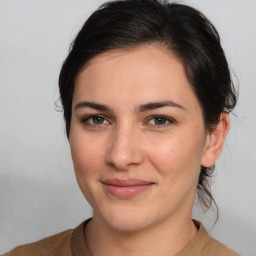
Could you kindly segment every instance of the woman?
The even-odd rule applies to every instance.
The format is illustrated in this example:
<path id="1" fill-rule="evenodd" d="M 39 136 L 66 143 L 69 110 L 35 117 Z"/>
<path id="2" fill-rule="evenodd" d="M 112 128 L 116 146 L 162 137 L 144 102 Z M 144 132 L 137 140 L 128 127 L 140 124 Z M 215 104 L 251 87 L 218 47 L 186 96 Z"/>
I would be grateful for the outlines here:
<path id="1" fill-rule="evenodd" d="M 94 12 L 84 25 L 73 42 L 70 52 L 62 67 L 59 80 L 60 93 L 77 181 L 82 192 L 93 208 L 93 217 L 76 228 L 28 245 L 20 246 L 5 255 L 128 255 L 205 255 L 239 255 L 210 237 L 201 223 L 191 219 L 193 203 L 196 191 L 204 207 L 209 208 L 213 200 L 207 180 L 221 151 L 229 126 L 228 114 L 235 107 L 236 99 L 227 62 L 216 29 L 200 12 L 186 5 L 161 3 L 155 0 L 127 0 L 107 3 Z"/>

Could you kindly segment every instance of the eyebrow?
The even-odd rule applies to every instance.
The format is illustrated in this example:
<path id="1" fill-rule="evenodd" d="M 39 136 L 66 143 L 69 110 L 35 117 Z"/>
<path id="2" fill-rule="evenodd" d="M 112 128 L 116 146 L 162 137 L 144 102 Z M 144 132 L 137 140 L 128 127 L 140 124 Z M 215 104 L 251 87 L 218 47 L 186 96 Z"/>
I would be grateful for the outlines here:
<path id="1" fill-rule="evenodd" d="M 178 108 L 184 110 L 186 109 L 181 105 L 172 101 L 162 101 L 160 102 L 155 102 L 143 104 L 135 108 L 135 111 L 138 112 L 144 112 L 160 108 L 167 107 L 171 107 Z M 76 110 L 82 108 L 90 108 L 101 111 L 108 112 L 113 112 L 113 110 L 109 107 L 106 105 L 93 102 L 87 102 L 85 101 L 77 103 L 74 108 Z"/>
<path id="2" fill-rule="evenodd" d="M 84 101 L 83 102 L 79 102 L 74 108 L 76 110 L 82 108 L 91 108 L 93 109 L 102 111 L 106 112 L 110 112 L 113 110 L 107 106 L 106 105 L 92 102 L 88 102 Z"/>
<path id="3" fill-rule="evenodd" d="M 184 110 L 186 109 L 181 105 L 172 101 L 162 101 L 160 102 L 156 102 L 144 104 L 137 107 L 136 110 L 138 112 L 143 112 L 156 109 L 164 107 L 171 107 L 178 108 Z"/>

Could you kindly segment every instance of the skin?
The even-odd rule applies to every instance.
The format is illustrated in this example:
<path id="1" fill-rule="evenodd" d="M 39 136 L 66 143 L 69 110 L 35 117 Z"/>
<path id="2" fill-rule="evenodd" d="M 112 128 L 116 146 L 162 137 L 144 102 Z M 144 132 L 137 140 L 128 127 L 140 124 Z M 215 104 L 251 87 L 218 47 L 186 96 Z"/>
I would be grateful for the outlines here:
<path id="1" fill-rule="evenodd" d="M 228 115 L 221 113 L 220 121 L 212 133 L 208 133 L 205 129 L 201 107 L 186 77 L 182 63 L 171 53 L 158 45 L 143 45 L 131 50 L 115 50 L 101 54 L 93 58 L 85 68 L 81 70 L 77 77 L 73 99 L 70 139 L 71 151 L 77 180 L 81 190 L 93 209 L 93 219 L 88 225 L 86 232 L 86 239 L 92 255 L 175 255 L 185 247 L 197 233 L 197 229 L 191 219 L 191 213 L 201 165 L 210 166 L 214 164 L 221 151 L 225 137 L 229 127 Z M 148 189 L 130 198 L 118 198 L 109 194 L 104 188 L 102 181 L 108 179 L 128 180 L 132 178 L 149 182 L 153 185 Z M 152 103 L 156 103 L 160 103 L 152 109 Z M 102 109 L 102 104 L 107 109 Z M 95 119 L 95 115 L 101 116 Z"/>

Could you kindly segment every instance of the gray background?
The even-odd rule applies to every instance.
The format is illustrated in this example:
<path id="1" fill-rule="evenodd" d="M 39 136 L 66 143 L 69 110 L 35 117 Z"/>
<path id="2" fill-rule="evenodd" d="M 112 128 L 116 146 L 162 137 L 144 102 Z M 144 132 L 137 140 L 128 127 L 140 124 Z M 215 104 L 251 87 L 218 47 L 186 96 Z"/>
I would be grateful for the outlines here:
<path id="1" fill-rule="evenodd" d="M 88 15 L 104 1 L 72 0 L 0 0 L 0 31 L 1 35 L 0 46 L 0 254 L 18 245 L 37 240 L 46 236 L 74 227 L 91 215 L 91 210 L 79 190 L 74 176 L 68 143 L 65 137 L 62 114 L 56 111 L 54 103 L 58 98 L 57 80 L 61 65 L 68 51 L 69 44 Z M 213 21 L 220 33 L 225 51 L 229 62 L 240 83 L 240 97 L 236 113 L 238 117 L 231 116 L 231 129 L 222 154 L 217 164 L 216 179 L 213 185 L 213 191 L 220 210 L 220 219 L 211 230 L 211 234 L 243 255 L 250 256 L 256 255 L 256 167 L 256 104 L 255 100 L 256 90 L 256 23 L 255 18 L 256 4 L 254 0 L 237 1 L 233 0 L 189 0 L 183 2 L 191 4 L 203 12 Z M 193 215 L 200 219 L 210 229 L 214 220 L 214 214 L 203 215 L 196 206 Z"/>

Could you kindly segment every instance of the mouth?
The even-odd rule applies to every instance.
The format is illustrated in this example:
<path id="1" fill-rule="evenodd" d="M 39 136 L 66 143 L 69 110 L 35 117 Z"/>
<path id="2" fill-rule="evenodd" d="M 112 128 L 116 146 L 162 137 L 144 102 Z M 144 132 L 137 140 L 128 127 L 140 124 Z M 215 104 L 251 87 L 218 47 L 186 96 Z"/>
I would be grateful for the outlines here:
<path id="1" fill-rule="evenodd" d="M 117 179 L 108 179 L 102 181 L 103 186 L 106 192 L 112 196 L 118 198 L 123 199 L 127 199 L 135 196 L 139 194 L 144 192 L 152 187 L 155 183 L 150 182 L 142 180 L 134 179 L 121 180 Z"/>

